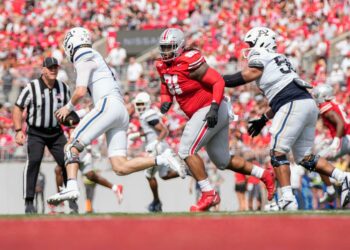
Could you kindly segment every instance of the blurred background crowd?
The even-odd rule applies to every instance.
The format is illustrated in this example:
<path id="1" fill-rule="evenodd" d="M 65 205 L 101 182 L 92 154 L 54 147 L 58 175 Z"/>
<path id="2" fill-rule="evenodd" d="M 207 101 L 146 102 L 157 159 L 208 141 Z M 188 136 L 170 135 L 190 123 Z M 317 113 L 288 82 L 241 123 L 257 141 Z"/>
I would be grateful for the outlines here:
<path id="1" fill-rule="evenodd" d="M 130 54 L 125 45 L 117 38 L 120 31 L 156 30 L 171 27 L 179 27 L 184 30 L 187 38 L 187 45 L 200 49 L 209 64 L 223 74 L 236 72 L 246 63 L 240 52 L 245 46 L 242 39 L 249 29 L 256 26 L 267 26 L 278 33 L 278 51 L 287 55 L 291 60 L 300 75 L 314 86 L 324 83 L 333 85 L 336 101 L 340 103 L 349 114 L 350 111 L 350 0 L 288 0 L 284 1 L 246 0 L 229 1 L 225 0 L 140 0 L 136 1 L 128 0 L 113 1 L 109 0 L 3 0 L 0 4 L 0 41 L 2 45 L 0 51 L 0 161 L 24 159 L 26 155 L 22 148 L 15 148 L 11 115 L 12 106 L 22 88 L 31 80 L 40 74 L 41 62 L 45 56 L 55 56 L 61 64 L 59 78 L 74 88 L 74 73 L 71 66 L 65 58 L 61 44 L 66 31 L 74 26 L 83 26 L 91 31 L 93 39 L 102 50 L 110 67 L 117 72 L 125 92 L 125 101 L 132 115 L 130 131 L 137 131 L 140 125 L 133 111 L 132 99 L 140 91 L 146 91 L 152 96 L 155 107 L 159 106 L 160 81 L 153 62 L 158 56 L 156 43 L 140 54 Z M 234 112 L 239 116 L 239 121 L 230 123 L 231 135 L 230 142 L 233 153 L 239 154 L 264 166 L 269 167 L 268 147 L 270 139 L 267 125 L 259 136 L 252 138 L 247 133 L 247 122 L 251 119 L 259 116 L 267 109 L 267 102 L 253 83 L 239 88 L 227 90 L 226 94 L 231 100 Z M 292 184 L 302 199 L 301 206 L 306 209 L 320 207 L 317 201 L 322 192 L 323 187 L 318 175 L 306 172 L 296 166 L 292 171 Z M 170 131 L 168 141 L 175 149 L 187 117 L 175 106 L 164 120 Z M 259 201 L 259 182 L 236 175 L 236 184 L 245 184 L 244 193 L 248 190 Z M 317 145 L 324 144 L 329 136 L 321 121 L 317 128 Z M 349 169 L 350 157 L 346 156 L 335 162 L 336 166 L 344 170 Z M 142 153 L 142 141 L 136 141 L 130 147 L 133 154 Z M 94 145 L 104 155 L 103 139 Z M 241 210 L 254 207 L 243 200 Z M 80 106 L 85 107 L 90 103 L 87 101 Z"/>

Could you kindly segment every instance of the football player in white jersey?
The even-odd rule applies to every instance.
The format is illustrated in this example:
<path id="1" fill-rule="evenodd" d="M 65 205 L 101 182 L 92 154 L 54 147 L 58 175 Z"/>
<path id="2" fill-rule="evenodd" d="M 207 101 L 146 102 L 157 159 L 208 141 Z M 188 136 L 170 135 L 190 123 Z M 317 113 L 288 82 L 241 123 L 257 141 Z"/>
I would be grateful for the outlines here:
<path id="1" fill-rule="evenodd" d="M 297 210 L 297 205 L 296 200 L 292 192 L 292 188 L 290 182 L 290 170 L 287 155 L 291 150 L 295 161 L 310 171 L 314 171 L 334 178 L 343 185 L 341 197 L 341 204 L 344 208 L 350 200 L 349 187 L 350 175 L 340 170 L 333 167 L 325 158 L 312 154 L 315 135 L 315 130 L 318 114 L 318 108 L 307 88 L 312 88 L 309 84 L 301 80 L 290 62 L 285 56 L 276 52 L 277 45 L 275 32 L 268 28 L 262 27 L 255 27 L 246 34 L 244 40 L 250 47 L 242 52 L 248 60 L 248 66 L 241 71 L 234 74 L 224 76 L 226 87 L 234 87 L 242 85 L 255 80 L 257 85 L 266 97 L 269 103 L 270 109 L 258 119 L 250 121 L 250 125 L 248 131 L 251 136 L 258 135 L 269 119 L 273 119 L 270 131 L 272 135 L 270 157 L 271 155 L 271 163 L 275 170 L 277 178 L 281 186 L 282 196 L 278 203 L 278 208 L 282 210 Z"/>
<path id="2" fill-rule="evenodd" d="M 167 142 L 164 141 L 169 132 L 165 125 L 162 123 L 161 118 L 159 112 L 151 107 L 151 99 L 149 94 L 145 92 L 140 92 L 142 93 L 137 94 L 133 102 L 141 124 L 142 132 L 138 132 L 129 134 L 129 139 L 134 139 L 140 136 L 144 136 L 146 140 L 146 145 L 145 149 L 149 154 L 154 156 L 163 153 L 167 149 L 171 149 Z M 159 177 L 165 180 L 175 178 L 179 176 L 176 172 L 172 170 L 166 165 L 160 165 L 145 170 L 145 175 L 149 183 L 153 196 L 153 201 L 149 204 L 148 209 L 151 212 L 162 212 L 162 204 L 159 198 L 158 189 L 158 184 L 155 175 L 158 171 Z M 182 176 L 184 177 L 186 173 Z"/>
<path id="3" fill-rule="evenodd" d="M 79 155 L 92 140 L 105 133 L 108 150 L 108 156 L 113 169 L 117 175 L 125 175 L 152 167 L 155 165 L 167 165 L 177 170 L 183 167 L 178 159 L 173 154 L 169 149 L 162 154 L 155 157 L 141 157 L 128 160 L 126 155 L 127 151 L 127 130 L 129 122 L 129 116 L 124 103 L 119 81 L 109 68 L 101 55 L 96 50 L 92 49 L 92 43 L 90 34 L 88 30 L 80 27 L 70 29 L 66 34 L 63 44 L 66 55 L 73 64 L 77 74 L 75 90 L 68 104 L 55 112 L 58 119 L 63 121 L 68 116 L 75 106 L 88 92 L 93 100 L 94 107 L 80 122 L 74 131 L 72 138 L 67 144 L 65 148 L 65 158 L 68 175 L 68 179 L 67 187 L 60 192 L 48 198 L 48 202 L 52 204 L 56 204 L 64 200 L 73 200 L 78 198 L 80 194 L 78 189 L 77 180 L 77 173 L 80 161 Z"/>

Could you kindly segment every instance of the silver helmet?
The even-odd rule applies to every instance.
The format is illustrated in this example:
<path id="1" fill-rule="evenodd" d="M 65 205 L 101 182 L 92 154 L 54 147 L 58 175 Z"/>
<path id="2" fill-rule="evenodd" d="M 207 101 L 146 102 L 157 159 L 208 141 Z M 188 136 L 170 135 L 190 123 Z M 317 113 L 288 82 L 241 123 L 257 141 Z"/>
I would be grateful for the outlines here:
<path id="1" fill-rule="evenodd" d="M 331 86 L 327 84 L 323 84 L 319 85 L 313 89 L 312 93 L 317 104 L 320 104 L 324 102 L 332 100 L 334 97 L 333 90 Z"/>
<path id="2" fill-rule="evenodd" d="M 164 62 L 172 61 L 182 53 L 185 47 L 185 38 L 184 34 L 180 29 L 174 28 L 167 28 L 161 35 L 159 41 L 159 49 L 161 57 Z"/>

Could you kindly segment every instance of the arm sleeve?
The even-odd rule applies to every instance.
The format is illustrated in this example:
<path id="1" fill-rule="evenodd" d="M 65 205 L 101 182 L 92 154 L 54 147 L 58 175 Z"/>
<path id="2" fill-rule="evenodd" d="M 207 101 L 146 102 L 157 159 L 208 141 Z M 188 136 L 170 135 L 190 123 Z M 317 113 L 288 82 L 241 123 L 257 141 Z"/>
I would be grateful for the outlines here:
<path id="1" fill-rule="evenodd" d="M 77 73 L 76 86 L 87 87 L 89 82 L 91 82 L 92 75 L 96 69 L 97 68 L 97 64 L 92 60 L 85 60 L 87 61 L 83 61 L 76 63 L 75 67 Z"/>
<path id="2" fill-rule="evenodd" d="M 15 105 L 22 109 L 26 108 L 29 104 L 32 97 L 31 98 L 30 84 L 26 84 L 28 85 L 22 90 L 15 103 Z"/>
<path id="3" fill-rule="evenodd" d="M 202 78 L 201 82 L 204 83 L 204 84 L 212 87 L 213 97 L 213 101 L 214 101 L 218 104 L 220 104 L 223 98 L 224 89 L 225 85 L 225 82 L 221 75 L 215 70 L 209 67 L 206 72 Z"/>
<path id="4" fill-rule="evenodd" d="M 161 103 L 168 102 L 172 102 L 172 95 L 170 94 L 168 89 L 165 83 L 162 82 L 161 85 L 161 92 L 160 90 L 161 98 Z"/>

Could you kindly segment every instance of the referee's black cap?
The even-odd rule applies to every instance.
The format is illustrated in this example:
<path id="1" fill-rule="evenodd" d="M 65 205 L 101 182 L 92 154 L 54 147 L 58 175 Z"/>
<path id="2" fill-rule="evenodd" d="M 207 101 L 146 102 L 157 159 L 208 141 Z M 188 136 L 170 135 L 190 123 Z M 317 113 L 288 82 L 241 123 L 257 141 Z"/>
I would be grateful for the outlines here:
<path id="1" fill-rule="evenodd" d="M 43 67 L 49 68 L 50 67 L 55 66 L 59 66 L 59 64 L 56 58 L 52 57 L 46 57 L 43 62 Z"/>

